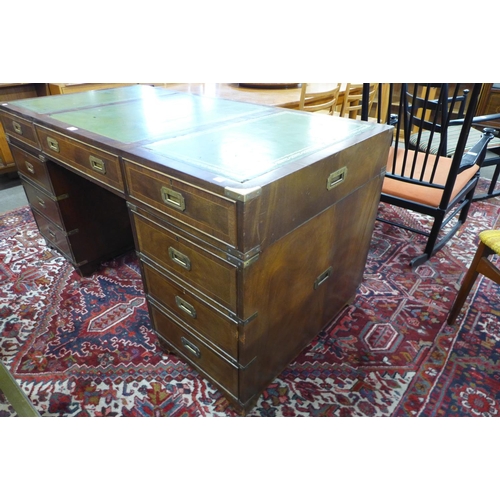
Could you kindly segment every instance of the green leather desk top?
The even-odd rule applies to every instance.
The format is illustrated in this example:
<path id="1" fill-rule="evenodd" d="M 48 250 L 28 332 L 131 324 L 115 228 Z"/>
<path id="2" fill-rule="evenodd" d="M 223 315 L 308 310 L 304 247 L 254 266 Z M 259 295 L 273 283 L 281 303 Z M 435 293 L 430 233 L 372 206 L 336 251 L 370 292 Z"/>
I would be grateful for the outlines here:
<path id="1" fill-rule="evenodd" d="M 357 122 L 353 120 L 333 119 L 329 115 L 315 116 L 311 113 L 303 114 L 285 111 L 249 118 L 244 121 L 227 123 L 208 129 L 182 136 L 163 140 L 144 147 L 167 158 L 172 158 L 196 166 L 237 182 L 244 182 L 274 170 L 286 164 L 364 131 L 371 126 L 364 122 Z"/>
<path id="2" fill-rule="evenodd" d="M 72 109 L 100 106 L 112 103 L 134 99 L 142 99 L 153 98 L 158 95 L 172 94 L 174 92 L 161 88 L 154 88 L 149 86 L 139 85 L 135 85 L 128 87 L 121 87 L 110 89 L 98 90 L 62 95 L 57 95 L 24 99 L 13 101 L 9 103 L 40 114 L 51 114 Z"/>
<path id="3" fill-rule="evenodd" d="M 52 117 L 69 125 L 83 129 L 126 144 L 172 136 L 219 122 L 230 120 L 246 115 L 262 111 L 260 106 L 223 100 L 206 99 L 186 94 L 168 94 L 145 99 L 129 101 L 90 108 L 51 114 Z"/>
<path id="4" fill-rule="evenodd" d="M 72 94 L 11 101 L 9 105 L 21 111 L 25 110 L 52 118 L 65 125 L 67 130 L 85 136 L 86 131 L 123 144 L 124 149 L 137 151 L 144 149 L 154 154 L 158 161 L 168 166 L 170 158 L 240 183 L 253 179 L 320 150 L 378 126 L 370 123 L 331 117 L 327 115 L 298 112 L 240 102 L 202 97 L 146 86 L 134 86 Z"/>

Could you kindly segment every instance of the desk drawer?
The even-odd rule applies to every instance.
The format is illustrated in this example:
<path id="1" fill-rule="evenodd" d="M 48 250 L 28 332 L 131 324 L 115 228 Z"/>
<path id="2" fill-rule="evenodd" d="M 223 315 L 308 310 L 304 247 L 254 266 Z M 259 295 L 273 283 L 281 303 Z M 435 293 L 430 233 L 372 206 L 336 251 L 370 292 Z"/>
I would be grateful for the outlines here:
<path id="1" fill-rule="evenodd" d="M 68 237 L 65 231 L 62 230 L 52 222 L 34 209 L 32 211 L 40 232 L 50 245 L 54 247 L 62 253 L 73 265 L 75 262 Z"/>
<path id="2" fill-rule="evenodd" d="M 232 200 L 218 196 L 143 166 L 124 160 L 124 164 L 128 190 L 131 197 L 150 206 L 171 217 L 199 230 L 205 234 L 234 246 L 237 244 L 236 227 L 236 203 Z"/>
<path id="3" fill-rule="evenodd" d="M 11 144 L 10 148 L 19 172 L 25 175 L 25 176 L 50 193 L 58 195 L 64 193 L 54 193 L 48 170 L 45 162 L 40 161 L 38 158 L 27 153 Z"/>
<path id="4" fill-rule="evenodd" d="M 155 331 L 184 356 L 199 370 L 236 397 L 238 393 L 238 368 L 227 361 L 218 355 L 202 342 L 153 305 L 150 304 L 151 317 Z"/>
<path id="5" fill-rule="evenodd" d="M 10 115 L 2 115 L 1 120 L 6 133 L 25 143 L 38 149 L 40 148 L 37 135 L 33 124 L 27 120 L 8 114 Z"/>
<path id="6" fill-rule="evenodd" d="M 27 182 L 24 182 L 24 188 L 30 205 L 46 217 L 60 228 L 64 230 L 71 230 L 75 228 L 65 228 L 65 226 L 61 214 L 58 201 L 53 199 L 40 190 L 36 188 Z"/>
<path id="7" fill-rule="evenodd" d="M 184 238 L 158 224 L 132 212 L 135 225 L 135 231 L 138 249 L 143 254 L 178 277 L 182 281 L 220 304 L 231 311 L 236 313 L 236 280 L 237 268 L 221 258 L 205 250 Z"/>
<path id="8" fill-rule="evenodd" d="M 148 294 L 170 310 L 178 317 L 198 332 L 204 337 L 218 346 L 233 358 L 237 359 L 237 347 L 238 335 L 237 324 L 180 287 L 155 269 L 143 262 L 144 277 Z"/>
<path id="9" fill-rule="evenodd" d="M 119 162 L 119 157 L 106 152 L 74 139 L 44 128 L 36 126 L 42 149 L 49 156 L 69 165 L 97 181 L 118 191 L 124 194 L 124 184 Z"/>

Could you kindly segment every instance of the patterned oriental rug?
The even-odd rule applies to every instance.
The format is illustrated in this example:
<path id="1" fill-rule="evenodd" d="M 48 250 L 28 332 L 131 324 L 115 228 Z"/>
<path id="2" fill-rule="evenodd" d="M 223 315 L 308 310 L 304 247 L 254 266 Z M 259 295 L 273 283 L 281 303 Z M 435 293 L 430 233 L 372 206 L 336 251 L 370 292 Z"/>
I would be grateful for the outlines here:
<path id="1" fill-rule="evenodd" d="M 481 230 L 500 227 L 500 202 L 494 199 L 474 204 L 467 222 L 447 246 L 429 261 L 412 272 L 407 263 L 423 245 L 421 236 L 377 222 L 363 280 L 354 303 L 346 309 L 266 389 L 248 416 L 500 416 L 500 301 L 499 286 L 484 278 L 477 282 L 455 327 L 447 326 L 446 319 L 458 285 L 473 256 Z M 46 246 L 27 207 L 0 215 L 0 358 L 42 416 L 238 416 L 218 390 L 181 359 L 161 352 L 150 326 L 138 265 L 134 252 L 107 263 L 90 278 L 80 278 L 60 254 Z M 13 409 L 0 394 L 0 416 L 14 416 Z M 381 204 L 380 209 L 386 217 L 406 216 Z M 414 215 L 419 224 L 426 226 L 427 219 Z"/>

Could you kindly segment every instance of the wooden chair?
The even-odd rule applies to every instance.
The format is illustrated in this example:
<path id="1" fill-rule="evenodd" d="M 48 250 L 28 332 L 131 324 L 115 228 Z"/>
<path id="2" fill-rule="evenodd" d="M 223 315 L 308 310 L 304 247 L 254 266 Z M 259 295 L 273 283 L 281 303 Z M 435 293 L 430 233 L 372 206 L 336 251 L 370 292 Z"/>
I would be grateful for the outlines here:
<path id="1" fill-rule="evenodd" d="M 330 89 L 326 90 L 320 87 L 315 90 L 315 84 L 301 83 L 301 92 L 299 105 L 299 109 L 305 111 L 327 113 L 331 115 L 333 114 L 337 106 L 341 84 L 331 84 L 333 85 Z"/>
<path id="2" fill-rule="evenodd" d="M 454 100 L 455 104 L 454 109 L 449 110 L 451 114 L 449 122 L 446 127 L 442 128 L 440 123 L 436 123 L 434 131 L 432 121 L 425 118 L 421 120 L 409 139 L 411 146 L 422 151 L 429 151 L 435 155 L 438 149 L 442 147 L 442 153 L 450 158 L 454 155 L 460 135 L 469 89 L 461 88 L 457 85 L 449 100 Z M 480 166 L 481 168 L 495 166 L 491 182 L 486 193 L 475 193 L 473 201 L 482 200 L 500 195 L 500 190 L 495 190 L 496 184 L 500 174 L 500 138 L 493 138 L 490 142 Z M 480 140 L 482 132 L 474 127 L 480 125 L 480 123 L 500 118 L 500 113 L 491 115 L 477 116 L 473 118 L 465 148 L 466 151 Z M 422 92 L 429 92 L 430 101 L 436 104 L 435 96 L 438 89 L 437 84 L 431 84 L 427 87 L 419 86 Z M 419 126 L 423 129 L 420 136 Z"/>
<path id="3" fill-rule="evenodd" d="M 479 235 L 480 241 L 474 258 L 464 278 L 461 286 L 449 314 L 447 321 L 449 325 L 453 325 L 479 274 L 482 274 L 496 283 L 500 285 L 500 270 L 487 258 L 494 254 L 500 255 L 500 230 L 484 230 Z"/>
<path id="4" fill-rule="evenodd" d="M 357 84 L 347 83 L 343 98 L 339 116 L 354 119 L 361 119 L 361 112 L 363 108 L 363 101 L 367 107 L 367 112 L 370 113 L 379 85 L 378 83 L 362 84 Z M 368 90 L 368 95 L 363 95 L 363 89 L 365 88 L 366 93 L 366 85 L 369 85 Z"/>
<path id="5" fill-rule="evenodd" d="M 413 224 L 410 216 L 410 223 L 385 219 L 379 215 L 378 220 L 426 236 L 427 240 L 423 252 L 410 262 L 413 269 L 426 261 L 447 243 L 465 221 L 467 216 L 478 179 L 479 165 L 484 157 L 487 144 L 497 133 L 491 129 L 485 129 L 479 141 L 466 152 L 464 151 L 482 84 L 474 84 L 464 117 L 461 121 L 461 130 L 454 154 L 450 159 L 443 150 L 443 143 L 450 120 L 450 110 L 456 106 L 457 102 L 450 93 L 448 84 L 440 85 L 435 96 L 431 100 L 429 92 L 420 93 L 419 84 L 401 84 L 400 100 L 393 103 L 393 84 L 390 84 L 389 96 L 385 103 L 389 108 L 382 113 L 378 110 L 377 114 L 386 116 L 388 121 L 397 121 L 394 143 L 390 149 L 386 173 L 382 189 L 381 202 L 389 204 L 429 216 L 430 229 L 422 229 Z M 421 150 L 419 142 L 423 132 L 422 119 L 430 121 L 431 142 L 438 124 L 440 128 L 440 140 L 434 153 Z M 416 126 L 418 130 L 415 143 L 410 144 L 409 138 L 414 132 Z"/>

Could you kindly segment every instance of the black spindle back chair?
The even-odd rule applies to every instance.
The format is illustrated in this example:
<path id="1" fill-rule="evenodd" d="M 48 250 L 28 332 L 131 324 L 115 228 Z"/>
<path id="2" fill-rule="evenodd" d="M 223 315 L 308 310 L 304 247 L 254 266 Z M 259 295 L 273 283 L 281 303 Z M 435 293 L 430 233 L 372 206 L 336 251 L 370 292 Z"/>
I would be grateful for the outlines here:
<path id="1" fill-rule="evenodd" d="M 466 220 L 478 179 L 479 166 L 484 156 L 487 144 L 496 134 L 492 129 L 485 129 L 478 142 L 466 150 L 467 141 L 482 85 L 473 84 L 466 103 L 463 84 L 409 84 L 403 83 L 397 98 L 394 84 L 380 84 L 377 114 L 378 120 L 395 125 L 394 140 L 390 150 L 381 198 L 381 202 L 429 216 L 429 229 L 401 221 L 389 220 L 379 216 L 378 220 L 426 236 L 424 250 L 409 263 L 414 268 L 426 261 L 448 242 Z M 446 154 L 447 132 L 451 124 L 461 123 L 461 128 L 454 155 L 450 158 Z M 436 137 L 438 146 L 431 152 L 429 147 L 423 148 L 419 142 L 425 137 L 432 142 Z"/>

